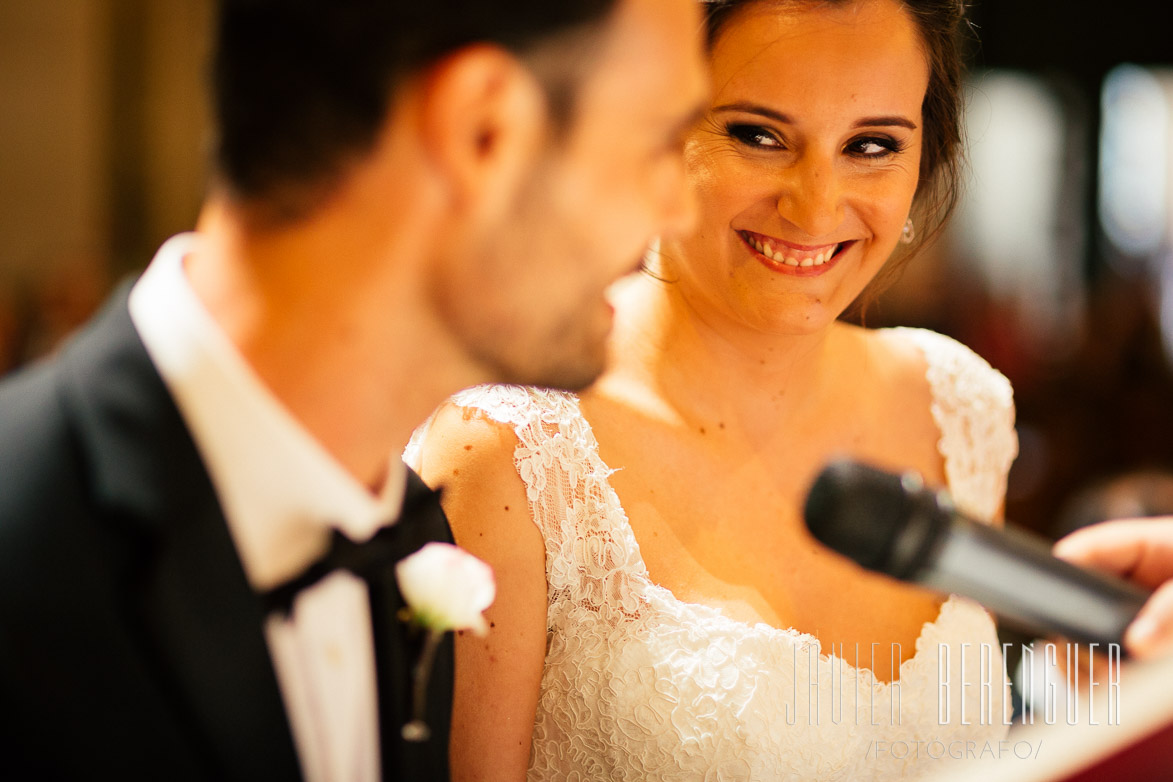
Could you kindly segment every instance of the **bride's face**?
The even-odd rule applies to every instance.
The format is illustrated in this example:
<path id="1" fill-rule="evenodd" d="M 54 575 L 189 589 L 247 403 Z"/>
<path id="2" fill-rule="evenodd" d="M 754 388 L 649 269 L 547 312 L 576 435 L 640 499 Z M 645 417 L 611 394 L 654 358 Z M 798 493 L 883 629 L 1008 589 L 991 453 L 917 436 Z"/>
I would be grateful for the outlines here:
<path id="1" fill-rule="evenodd" d="M 685 154 L 700 206 L 699 231 L 663 247 L 664 276 L 677 281 L 680 292 L 703 316 L 720 318 L 770 333 L 811 333 L 834 321 L 878 272 L 898 242 L 917 187 L 923 130 L 921 109 L 930 73 L 915 23 L 896 0 L 861 0 L 837 5 L 763 2 L 749 5 L 726 23 L 711 51 L 712 103 L 706 118 L 690 136 Z"/>

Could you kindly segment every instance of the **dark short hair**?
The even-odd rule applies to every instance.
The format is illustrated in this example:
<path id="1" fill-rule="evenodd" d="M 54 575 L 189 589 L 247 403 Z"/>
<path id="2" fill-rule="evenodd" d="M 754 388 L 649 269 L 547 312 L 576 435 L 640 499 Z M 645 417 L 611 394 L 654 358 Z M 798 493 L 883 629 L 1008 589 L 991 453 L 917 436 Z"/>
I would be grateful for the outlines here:
<path id="1" fill-rule="evenodd" d="M 370 151 L 388 113 L 396 87 L 403 79 L 440 58 L 467 45 L 484 42 L 501 46 L 523 57 L 547 41 L 600 27 L 617 0 L 219 0 L 212 80 L 215 123 L 214 163 L 218 179 L 239 200 L 261 206 L 274 218 L 296 218 L 312 209 L 352 162 Z M 558 84 L 537 74 L 549 94 L 552 112 L 567 102 Z"/>
<path id="2" fill-rule="evenodd" d="M 929 64 L 929 80 L 922 106 L 923 138 L 918 187 L 912 208 L 917 236 L 915 244 L 894 263 L 889 263 L 864 294 L 865 299 L 874 298 L 899 272 L 904 262 L 941 230 L 955 207 L 959 196 L 962 167 L 963 77 L 962 40 L 965 0 L 897 0 L 907 11 L 916 25 Z M 710 49 L 726 25 L 741 9 L 764 3 L 805 7 L 848 4 L 857 0 L 702 0 L 705 9 L 707 41 Z"/>

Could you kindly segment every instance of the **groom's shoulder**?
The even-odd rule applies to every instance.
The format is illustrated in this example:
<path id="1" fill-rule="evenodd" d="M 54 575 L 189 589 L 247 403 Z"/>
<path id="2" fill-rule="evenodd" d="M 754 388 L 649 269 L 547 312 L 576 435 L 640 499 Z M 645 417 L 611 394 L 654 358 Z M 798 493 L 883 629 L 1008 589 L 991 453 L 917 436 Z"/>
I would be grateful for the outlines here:
<path id="1" fill-rule="evenodd" d="M 0 541 L 21 531 L 25 534 L 49 529 L 65 508 L 74 504 L 80 486 L 76 476 L 76 450 L 68 418 L 61 400 L 59 358 L 22 369 L 0 382 Z M 0 545 L 0 551 L 12 549 L 8 546 Z"/>
<path id="2" fill-rule="evenodd" d="M 99 555 L 87 485 L 80 469 L 77 442 L 60 400 L 57 359 L 22 371 L 0 383 L 0 637 L 0 659 L 9 660 L 16 645 L 35 650 L 45 626 L 45 617 L 64 584 L 73 583 L 86 560 Z M 4 663 L 2 676 L 10 675 L 11 667 Z"/>
<path id="3" fill-rule="evenodd" d="M 67 424 L 59 392 L 60 369 L 58 358 L 25 367 L 0 380 L 0 488 L 0 504 L 13 491 L 19 489 L 32 466 L 60 452 L 65 444 Z"/>

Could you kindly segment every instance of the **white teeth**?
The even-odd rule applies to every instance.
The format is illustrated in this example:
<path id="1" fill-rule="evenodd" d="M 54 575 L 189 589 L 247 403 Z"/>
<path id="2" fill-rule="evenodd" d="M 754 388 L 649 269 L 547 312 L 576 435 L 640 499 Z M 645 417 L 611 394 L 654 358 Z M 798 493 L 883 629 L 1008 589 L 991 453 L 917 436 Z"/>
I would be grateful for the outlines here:
<path id="1" fill-rule="evenodd" d="M 822 265 L 831 260 L 843 245 L 837 244 L 827 248 L 813 255 L 807 255 L 800 257 L 788 257 L 784 255 L 782 247 L 775 249 L 769 240 L 764 241 L 751 234 L 742 234 L 752 247 L 763 255 L 779 263 L 792 267 L 802 267 L 807 268 Z"/>

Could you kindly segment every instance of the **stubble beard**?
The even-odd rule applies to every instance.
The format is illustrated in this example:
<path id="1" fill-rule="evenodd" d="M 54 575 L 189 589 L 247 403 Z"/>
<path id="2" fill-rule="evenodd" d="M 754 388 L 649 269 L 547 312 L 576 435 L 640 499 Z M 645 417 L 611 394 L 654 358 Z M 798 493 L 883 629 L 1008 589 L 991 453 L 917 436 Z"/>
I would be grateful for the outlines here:
<path id="1" fill-rule="evenodd" d="M 605 370 L 607 362 L 607 333 L 598 336 L 588 333 L 586 327 L 568 318 L 561 323 L 559 328 L 550 332 L 541 340 L 508 342 L 508 336 L 499 341 L 481 340 L 472 353 L 487 370 L 487 374 L 495 382 L 577 392 L 589 387 Z"/>

